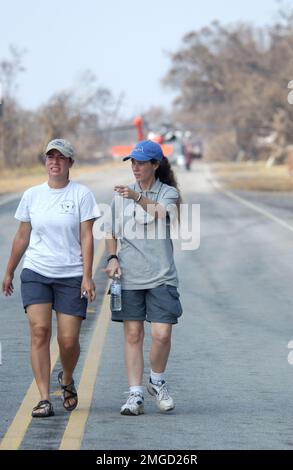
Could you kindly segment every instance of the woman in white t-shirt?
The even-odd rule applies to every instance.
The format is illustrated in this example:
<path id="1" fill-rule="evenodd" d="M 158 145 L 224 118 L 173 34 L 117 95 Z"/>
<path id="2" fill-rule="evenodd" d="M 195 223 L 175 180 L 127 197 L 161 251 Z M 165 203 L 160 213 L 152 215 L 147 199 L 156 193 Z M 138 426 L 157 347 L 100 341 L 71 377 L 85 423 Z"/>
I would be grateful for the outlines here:
<path id="1" fill-rule="evenodd" d="M 47 417 L 55 415 L 49 394 L 50 376 L 50 344 L 52 325 L 52 310 L 56 310 L 57 316 L 58 340 L 63 371 L 59 372 L 58 378 L 63 394 L 63 406 L 68 411 L 75 409 L 78 403 L 78 399 L 73 378 L 73 373 L 80 355 L 79 334 L 82 321 L 86 316 L 87 301 L 95 300 L 95 286 L 92 278 L 93 244 L 92 228 L 95 218 L 99 217 L 99 211 L 93 195 L 89 189 L 69 179 L 69 171 L 73 164 L 74 153 L 71 144 L 63 139 L 56 139 L 48 143 L 45 154 L 48 181 L 25 191 L 14 216 L 21 222 L 14 239 L 11 252 L 2 286 L 5 296 L 12 296 L 14 272 L 25 252 L 23 268 L 21 275 L 21 289 L 23 305 L 29 321 L 31 336 L 31 355 L 32 367 L 41 399 L 32 412 L 32 417 Z"/>

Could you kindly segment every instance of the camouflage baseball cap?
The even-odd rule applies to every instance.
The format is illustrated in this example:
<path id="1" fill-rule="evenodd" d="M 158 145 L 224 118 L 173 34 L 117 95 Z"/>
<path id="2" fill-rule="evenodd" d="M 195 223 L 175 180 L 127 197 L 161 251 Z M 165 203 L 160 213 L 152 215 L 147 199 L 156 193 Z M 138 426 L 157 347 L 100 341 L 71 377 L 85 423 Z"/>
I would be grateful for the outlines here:
<path id="1" fill-rule="evenodd" d="M 74 152 L 73 147 L 70 143 L 70 142 L 64 139 L 55 139 L 51 141 L 47 145 L 45 153 L 46 156 L 50 150 L 55 149 L 59 151 L 62 155 L 68 158 L 72 158 L 73 160 Z"/>

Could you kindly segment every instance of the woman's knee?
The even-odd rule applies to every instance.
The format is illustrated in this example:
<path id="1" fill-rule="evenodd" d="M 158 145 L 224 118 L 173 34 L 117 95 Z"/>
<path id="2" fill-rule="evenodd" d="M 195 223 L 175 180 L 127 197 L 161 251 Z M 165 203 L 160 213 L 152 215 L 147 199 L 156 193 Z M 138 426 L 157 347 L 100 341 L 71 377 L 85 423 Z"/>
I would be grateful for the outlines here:
<path id="1" fill-rule="evenodd" d="M 169 331 L 153 331 L 152 334 L 152 341 L 153 341 L 163 346 L 166 345 L 170 344 L 171 340 L 171 335 Z"/>
<path id="2" fill-rule="evenodd" d="M 138 325 L 132 326 L 133 325 L 128 325 L 125 329 L 125 339 L 128 344 L 134 345 L 142 343 L 144 339 L 144 330 L 143 326 Z"/>
<path id="3" fill-rule="evenodd" d="M 31 340 L 33 345 L 37 347 L 40 347 L 45 345 L 49 343 L 51 338 L 51 328 L 47 326 L 37 325 L 36 325 L 32 327 L 31 332 Z"/>
<path id="4" fill-rule="evenodd" d="M 69 351 L 79 348 L 79 342 L 78 337 L 65 335 L 58 335 L 58 342 L 59 346 L 62 350 Z"/>

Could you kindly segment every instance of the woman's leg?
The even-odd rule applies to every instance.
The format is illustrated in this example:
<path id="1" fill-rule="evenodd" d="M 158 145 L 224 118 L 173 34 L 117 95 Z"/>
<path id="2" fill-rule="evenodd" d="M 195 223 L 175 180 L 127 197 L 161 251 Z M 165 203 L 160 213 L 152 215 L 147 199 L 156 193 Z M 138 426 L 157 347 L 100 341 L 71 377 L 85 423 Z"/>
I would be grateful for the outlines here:
<path id="1" fill-rule="evenodd" d="M 51 365 L 50 360 L 50 343 L 52 328 L 52 304 L 38 304 L 36 305 L 29 305 L 26 310 L 30 328 L 31 336 L 31 362 L 34 375 L 40 394 L 42 400 L 49 400 L 49 394 L 50 372 Z"/>
<path id="2" fill-rule="evenodd" d="M 129 395 L 127 401 L 121 408 L 120 413 L 123 415 L 138 415 L 144 413 L 144 403 L 142 381 L 144 365 L 143 355 L 144 325 L 143 321 L 124 321 L 124 328 L 125 344 L 124 348 L 125 356 L 125 362 L 127 371 L 129 386 Z"/>
<path id="3" fill-rule="evenodd" d="M 159 409 L 164 412 L 172 410 L 175 406 L 173 398 L 170 395 L 165 379 L 164 375 L 171 347 L 171 340 L 172 324 L 152 323 L 151 327 L 152 337 L 152 343 L 150 353 L 151 376 L 148 384 L 147 385 L 147 389 L 154 398 Z"/>
<path id="4" fill-rule="evenodd" d="M 143 321 L 124 321 L 124 326 L 125 348 L 124 346 L 125 362 L 127 371 L 129 386 L 141 386 L 142 382 L 143 373 L 144 365 L 143 352 L 144 330 L 144 325 Z"/>
<path id="5" fill-rule="evenodd" d="M 67 385 L 71 383 L 74 369 L 75 369 L 80 353 L 79 335 L 82 321 L 82 317 L 58 313 L 57 316 L 57 327 L 58 331 L 57 336 L 60 353 L 60 358 L 63 370 L 63 374 L 62 381 L 63 385 Z M 73 398 L 72 400 L 68 400 L 68 405 L 73 405 L 75 401 Z"/>
<path id="6" fill-rule="evenodd" d="M 150 364 L 153 371 L 157 373 L 161 373 L 165 371 L 171 347 L 171 341 L 172 325 L 164 323 L 151 323 L 151 330 L 152 340 L 150 354 Z"/>

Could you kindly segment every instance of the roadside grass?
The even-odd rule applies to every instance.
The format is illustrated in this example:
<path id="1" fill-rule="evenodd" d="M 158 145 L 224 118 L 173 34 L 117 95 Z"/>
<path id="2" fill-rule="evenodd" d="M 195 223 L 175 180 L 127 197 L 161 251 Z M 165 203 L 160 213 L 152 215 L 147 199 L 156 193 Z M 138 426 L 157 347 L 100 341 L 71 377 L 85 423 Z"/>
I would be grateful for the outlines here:
<path id="1" fill-rule="evenodd" d="M 212 174 L 222 186 L 228 189 L 236 189 L 256 191 L 274 191 L 278 192 L 285 191 L 293 191 L 293 176 L 290 176 L 287 165 L 281 165 L 269 167 L 265 166 L 265 162 L 223 162 L 219 163 L 214 162 L 209 164 Z"/>
<path id="2" fill-rule="evenodd" d="M 16 192 L 21 192 L 34 185 L 41 184 L 47 180 L 46 168 L 42 165 L 36 165 L 36 166 L 29 168 L 6 169 L 0 170 L 0 195 Z M 70 175 L 72 179 L 81 175 L 84 174 L 108 171 L 115 167 L 119 166 L 122 163 L 118 161 L 108 161 L 110 162 L 99 163 L 95 165 L 80 165 L 76 164 L 70 171 Z"/>

